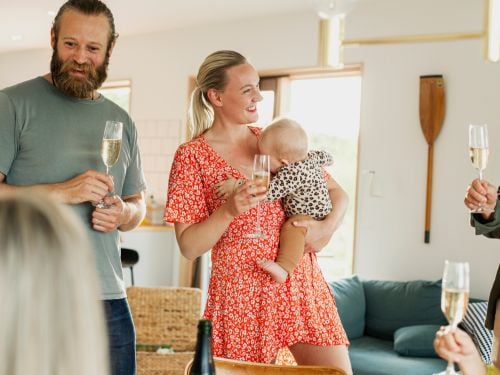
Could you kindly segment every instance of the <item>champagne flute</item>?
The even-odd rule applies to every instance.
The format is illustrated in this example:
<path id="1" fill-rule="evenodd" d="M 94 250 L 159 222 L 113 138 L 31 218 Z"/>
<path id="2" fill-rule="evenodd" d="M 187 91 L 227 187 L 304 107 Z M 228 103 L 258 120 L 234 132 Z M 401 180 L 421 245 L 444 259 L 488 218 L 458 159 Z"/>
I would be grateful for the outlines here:
<path id="1" fill-rule="evenodd" d="M 252 180 L 255 185 L 260 186 L 265 186 L 267 190 L 269 185 L 270 175 L 270 159 L 269 155 L 259 154 L 254 155 L 254 160 L 252 174 Z M 260 205 L 257 201 L 257 210 L 256 227 L 255 232 L 246 235 L 247 238 L 266 238 L 265 234 L 262 232 L 260 224 Z"/>
<path id="2" fill-rule="evenodd" d="M 467 308 L 469 296 L 469 263 L 465 262 L 453 262 L 446 260 L 445 262 L 442 283 L 441 308 L 449 324 L 447 328 L 448 332 L 456 330 L 458 325 L 465 315 Z M 449 361 L 446 370 L 439 374 L 448 375 L 456 375 L 453 361 Z"/>
<path id="3" fill-rule="evenodd" d="M 483 172 L 487 165 L 489 153 L 488 142 L 488 131 L 487 124 L 479 125 L 469 124 L 469 153 L 473 167 L 478 170 L 479 176 L 479 180 L 483 180 Z M 492 210 L 485 207 L 479 206 L 470 211 L 474 213 L 487 212 L 492 212 Z"/>
<path id="4" fill-rule="evenodd" d="M 106 124 L 102 140 L 101 151 L 101 156 L 104 163 L 106 167 L 106 174 L 109 175 L 109 170 L 117 161 L 119 157 L 121 148 L 122 140 L 122 132 L 123 126 L 122 122 L 108 120 Z M 109 208 L 109 206 L 105 204 L 102 199 L 95 207 L 102 208 Z M 111 192 L 107 194 L 111 196 L 115 193 Z"/>

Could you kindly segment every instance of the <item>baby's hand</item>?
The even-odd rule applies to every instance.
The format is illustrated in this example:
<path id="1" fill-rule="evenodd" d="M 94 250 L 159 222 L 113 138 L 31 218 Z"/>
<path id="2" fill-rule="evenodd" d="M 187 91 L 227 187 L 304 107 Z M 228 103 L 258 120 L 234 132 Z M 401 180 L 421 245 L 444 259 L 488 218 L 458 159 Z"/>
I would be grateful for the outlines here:
<path id="1" fill-rule="evenodd" d="M 240 186 L 244 184 L 244 180 L 238 180 L 227 174 L 226 175 L 227 179 L 215 184 L 214 188 L 215 194 L 217 198 L 226 198 L 231 194 Z"/>

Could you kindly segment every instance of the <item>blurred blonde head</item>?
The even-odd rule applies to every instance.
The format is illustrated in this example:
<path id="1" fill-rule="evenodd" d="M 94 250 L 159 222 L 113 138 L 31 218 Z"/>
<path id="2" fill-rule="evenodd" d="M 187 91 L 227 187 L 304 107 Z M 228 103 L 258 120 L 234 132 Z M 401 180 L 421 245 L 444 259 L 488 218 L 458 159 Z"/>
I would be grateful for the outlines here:
<path id="1" fill-rule="evenodd" d="M 206 57 L 199 69 L 196 79 L 196 86 L 192 93 L 188 113 L 188 119 L 191 139 L 195 138 L 207 130 L 212 126 L 214 119 L 214 111 L 207 96 L 208 89 L 215 89 L 222 92 L 228 83 L 228 78 L 226 72 L 231 67 L 247 63 L 246 58 L 237 52 L 228 50 L 221 50 L 213 53 Z"/>
<path id="2" fill-rule="evenodd" d="M 52 201 L 47 195 L 34 191 L 24 190 L 22 194 L 0 194 L 0 375 L 24 375 L 28 374 L 47 375 L 103 375 L 108 374 L 108 352 L 104 319 L 93 254 L 84 231 L 77 219 L 67 208 Z"/>
<path id="3" fill-rule="evenodd" d="M 274 119 L 270 124 L 265 127 L 261 134 L 259 145 L 260 149 L 265 148 L 265 152 L 275 157 L 280 160 L 285 160 L 291 163 L 303 160 L 307 157 L 308 147 L 308 139 L 306 133 L 299 123 L 291 119 L 282 117 Z"/>

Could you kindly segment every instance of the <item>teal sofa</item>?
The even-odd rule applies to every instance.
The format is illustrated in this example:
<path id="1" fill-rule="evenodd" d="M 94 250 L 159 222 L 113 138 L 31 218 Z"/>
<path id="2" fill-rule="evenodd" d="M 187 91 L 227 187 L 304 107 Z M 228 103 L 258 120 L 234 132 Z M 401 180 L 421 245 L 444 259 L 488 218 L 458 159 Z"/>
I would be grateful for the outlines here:
<path id="1" fill-rule="evenodd" d="M 441 325 L 447 324 L 440 308 L 441 285 L 440 281 L 428 281 L 418 280 L 405 282 L 372 280 L 361 280 L 356 276 L 329 283 L 335 298 L 339 314 L 350 341 L 349 353 L 354 375 L 431 375 L 446 369 L 446 362 L 437 357 L 432 345 L 435 333 Z"/>

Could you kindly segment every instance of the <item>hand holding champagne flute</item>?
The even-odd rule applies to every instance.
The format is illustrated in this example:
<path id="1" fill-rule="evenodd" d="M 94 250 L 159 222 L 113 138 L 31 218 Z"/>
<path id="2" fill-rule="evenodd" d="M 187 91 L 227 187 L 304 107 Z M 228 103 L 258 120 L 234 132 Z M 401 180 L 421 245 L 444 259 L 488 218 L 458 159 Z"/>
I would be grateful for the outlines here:
<path id="1" fill-rule="evenodd" d="M 487 124 L 479 125 L 469 124 L 469 153 L 472 164 L 479 174 L 479 181 L 483 180 L 483 172 L 486 168 L 489 155 Z M 486 207 L 478 206 L 470 211 L 474 213 L 491 212 L 492 210 Z"/>
<path id="2" fill-rule="evenodd" d="M 123 123 L 116 121 L 107 121 L 106 124 L 103 136 L 101 148 L 101 156 L 104 163 L 106 167 L 106 174 L 109 175 L 109 170 L 117 161 L 119 157 L 121 148 L 122 140 L 122 133 Z M 105 201 L 100 201 L 95 207 L 102 208 L 110 208 L 103 202 Z M 111 192 L 107 195 L 112 195 L 115 193 Z"/>
<path id="3" fill-rule="evenodd" d="M 254 160 L 252 174 L 252 179 L 253 183 L 257 186 L 265 186 L 267 190 L 269 186 L 270 174 L 270 159 L 269 155 L 257 154 L 254 156 Z M 246 237 L 251 238 L 265 238 L 265 234 L 262 232 L 260 225 L 260 205 L 258 201 L 257 208 L 256 229 L 254 233 L 247 234 Z"/>
<path id="4" fill-rule="evenodd" d="M 465 262 L 451 262 L 446 259 L 444 268 L 442 284 L 441 309 L 449 323 L 448 330 L 451 331 L 455 331 L 458 325 L 465 315 L 467 309 L 469 294 L 469 264 Z M 440 373 L 447 375 L 456 375 L 453 362 L 449 361 L 445 372 Z"/>
<path id="5" fill-rule="evenodd" d="M 472 163 L 475 169 L 477 169 L 479 173 L 479 179 L 482 180 L 483 178 L 483 171 L 487 165 L 489 153 L 488 142 L 488 132 L 486 123 L 482 125 L 478 125 L 470 124 L 469 127 L 469 151 Z"/>

